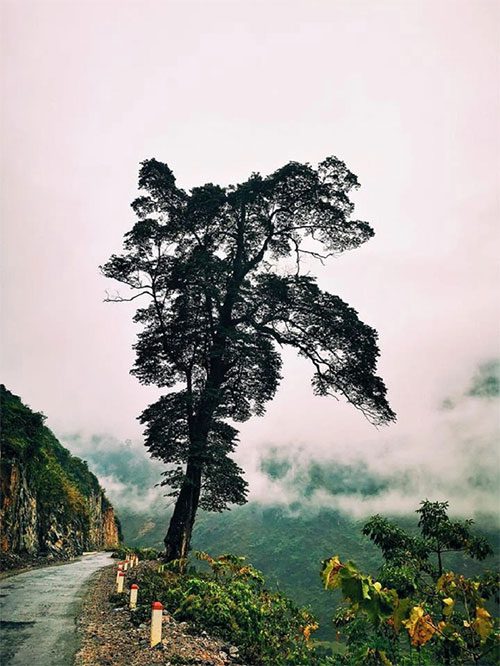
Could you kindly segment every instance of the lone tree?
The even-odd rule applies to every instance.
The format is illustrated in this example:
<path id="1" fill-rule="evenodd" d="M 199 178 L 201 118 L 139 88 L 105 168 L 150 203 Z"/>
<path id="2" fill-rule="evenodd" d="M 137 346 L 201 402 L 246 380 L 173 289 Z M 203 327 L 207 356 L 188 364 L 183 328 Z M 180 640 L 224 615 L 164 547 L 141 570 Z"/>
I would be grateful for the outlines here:
<path id="1" fill-rule="evenodd" d="M 102 268 L 104 274 L 128 286 L 129 296 L 108 297 L 108 301 L 130 301 L 143 296 L 148 303 L 137 310 L 134 320 L 143 326 L 135 345 L 136 359 L 132 372 L 143 383 L 171 389 L 138 417 L 145 428 L 145 443 L 151 455 L 169 465 L 162 482 L 177 499 L 165 540 L 166 560 L 186 558 L 198 507 L 215 512 L 246 501 L 247 485 L 231 456 L 239 433 L 227 420 L 243 422 L 253 415 L 263 415 L 266 402 L 273 398 L 281 378 L 280 348 L 289 344 L 314 365 L 312 384 L 315 395 L 342 395 L 375 425 L 384 424 L 396 418 L 387 401 L 385 384 L 375 373 L 378 352 L 376 331 L 359 320 L 356 312 L 338 297 L 321 290 L 313 277 L 302 272 L 304 260 L 320 260 L 357 247 L 374 235 L 368 223 L 351 219 L 353 206 L 347 195 L 359 182 L 340 160 L 330 156 L 316 167 L 292 161 L 265 178 L 257 173 L 241 184 L 224 188 L 210 183 L 186 192 L 178 187 L 169 166 L 152 158 L 141 163 L 138 186 L 144 193 L 131 204 L 138 220 L 124 238 L 124 253 L 112 256 Z"/>

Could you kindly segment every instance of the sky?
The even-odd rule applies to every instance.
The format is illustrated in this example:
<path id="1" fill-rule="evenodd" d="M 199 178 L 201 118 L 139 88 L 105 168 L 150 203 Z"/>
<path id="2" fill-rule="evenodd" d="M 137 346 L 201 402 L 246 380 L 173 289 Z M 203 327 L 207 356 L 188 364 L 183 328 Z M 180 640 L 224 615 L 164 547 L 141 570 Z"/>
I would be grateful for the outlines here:
<path id="1" fill-rule="evenodd" d="M 320 286 L 340 296 L 380 333 L 380 367 L 398 423 L 377 431 L 349 404 L 312 396 L 308 363 L 286 352 L 283 384 L 265 416 L 242 425 L 238 459 L 248 472 L 254 497 L 269 497 L 268 481 L 259 473 L 259 461 L 272 446 L 287 451 L 297 459 L 366 460 L 373 468 L 410 469 L 422 480 L 415 493 L 433 491 L 432 474 L 441 473 L 450 481 L 442 490 L 479 510 L 499 497 L 466 495 L 460 490 L 469 462 L 480 454 L 486 465 L 498 469 L 499 402 L 466 397 L 467 388 L 480 365 L 500 356 L 498 292 L 499 282 L 500 64 L 500 4 L 494 0 L 324 0 L 140 1 L 91 1 L 3 0 L 1 7 L 1 340 L 1 380 L 34 409 L 44 411 L 55 434 L 99 434 L 140 443 L 141 431 L 136 417 L 159 393 L 128 374 L 133 361 L 133 304 L 104 304 L 105 290 L 114 288 L 97 268 L 115 251 L 134 220 L 129 204 L 135 196 L 139 163 L 152 156 L 169 164 L 184 189 L 208 182 L 235 184 L 256 170 L 265 175 L 291 160 L 315 163 L 332 154 L 345 161 L 362 183 L 354 197 L 357 218 L 369 220 L 377 235 L 362 247 L 316 268 Z M 449 396 L 455 401 L 452 416 L 440 407 Z"/>

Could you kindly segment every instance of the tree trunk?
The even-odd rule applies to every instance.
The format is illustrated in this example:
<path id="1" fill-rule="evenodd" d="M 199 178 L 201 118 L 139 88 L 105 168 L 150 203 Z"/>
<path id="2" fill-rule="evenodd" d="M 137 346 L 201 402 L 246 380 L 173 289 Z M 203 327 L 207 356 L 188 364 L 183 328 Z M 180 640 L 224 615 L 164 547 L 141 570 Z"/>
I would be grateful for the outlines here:
<path id="1" fill-rule="evenodd" d="M 228 289 L 222 310 L 219 325 L 210 354 L 210 365 L 206 383 L 196 410 L 196 416 L 190 426 L 190 452 L 186 469 L 186 475 L 178 496 L 165 540 L 165 561 L 187 558 L 193 528 L 201 492 L 202 466 L 203 454 L 205 453 L 213 415 L 219 403 L 219 391 L 225 376 L 224 354 L 226 349 L 228 330 L 235 327 L 231 320 L 233 307 L 244 275 L 241 271 L 243 246 L 241 239 L 235 261 L 236 267 L 232 281 Z"/>
<path id="2" fill-rule="evenodd" d="M 195 517 L 199 502 L 201 487 L 201 465 L 190 461 L 187 466 L 185 478 L 177 499 L 174 510 L 164 542 L 165 546 L 165 559 L 168 561 L 187 558 Z"/>
<path id="3" fill-rule="evenodd" d="M 216 369 L 213 373 L 218 379 L 214 382 L 211 378 L 205 389 L 205 394 L 198 407 L 198 415 L 190 430 L 190 451 L 186 468 L 185 477 L 178 496 L 165 540 L 165 561 L 187 558 L 193 528 L 200 498 L 204 455 L 206 451 L 213 413 L 218 403 L 218 391 L 223 379 L 222 365 L 220 361 L 212 366 Z"/>

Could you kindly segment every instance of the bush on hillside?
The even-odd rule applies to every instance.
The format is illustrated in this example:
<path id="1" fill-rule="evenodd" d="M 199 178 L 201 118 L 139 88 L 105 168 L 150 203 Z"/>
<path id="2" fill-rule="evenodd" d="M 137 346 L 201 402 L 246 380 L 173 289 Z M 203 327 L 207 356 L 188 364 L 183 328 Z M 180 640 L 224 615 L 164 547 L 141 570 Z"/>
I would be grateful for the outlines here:
<path id="1" fill-rule="evenodd" d="M 162 566 L 158 572 L 151 569 L 141 571 L 137 580 L 140 590 L 140 605 L 133 619 L 139 623 L 149 618 L 151 601 L 160 601 L 176 620 L 189 622 L 195 631 L 204 630 L 237 646 L 247 663 L 274 666 L 289 666 L 315 663 L 309 640 L 310 635 L 317 627 L 315 620 L 308 610 L 299 608 L 283 595 L 265 590 L 263 576 L 241 558 L 229 555 L 213 558 L 204 553 L 198 553 L 197 558 L 208 563 L 208 572 L 195 571 L 191 567 L 184 576 Z"/>

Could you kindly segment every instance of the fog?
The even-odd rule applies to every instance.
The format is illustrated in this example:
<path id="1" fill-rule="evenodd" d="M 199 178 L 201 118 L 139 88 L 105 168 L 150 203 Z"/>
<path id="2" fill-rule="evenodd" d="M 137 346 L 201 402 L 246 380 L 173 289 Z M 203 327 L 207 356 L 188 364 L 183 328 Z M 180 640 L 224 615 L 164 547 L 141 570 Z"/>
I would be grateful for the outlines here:
<path id="1" fill-rule="evenodd" d="M 278 444 L 266 441 L 255 447 L 250 460 L 243 445 L 237 457 L 244 464 L 250 487 L 249 500 L 265 506 L 281 506 L 294 515 L 307 515 L 324 509 L 337 510 L 358 518 L 377 513 L 400 515 L 412 513 L 423 499 L 449 501 L 451 515 L 498 518 L 500 478 L 500 464 L 498 411 L 500 407 L 500 361 L 496 360 L 480 366 L 468 385 L 443 401 L 426 418 L 419 433 L 385 432 L 369 441 L 330 442 L 328 446 L 309 441 Z M 109 436 L 87 437 L 81 434 L 63 435 L 62 441 L 74 453 L 86 459 L 114 504 L 120 511 L 158 515 L 165 515 L 172 503 L 166 488 L 160 486 L 162 464 L 150 459 L 140 440 L 123 442 Z"/>
<path id="2" fill-rule="evenodd" d="M 293 476 L 276 485 L 261 470 L 261 461 L 274 449 L 285 452 L 298 468 L 311 459 L 348 465 L 363 461 L 373 474 L 394 479 L 389 491 L 370 498 L 354 493 L 335 496 L 321 491 L 307 500 L 313 505 L 334 504 L 353 512 L 410 506 L 427 494 L 450 499 L 460 511 L 498 507 L 498 497 L 492 485 L 471 482 L 479 465 L 486 475 L 498 470 L 498 399 L 466 395 L 479 366 L 500 356 L 498 305 L 499 202 L 496 188 L 500 164 L 499 4 L 491 0 L 355 0 L 226 1 L 58 2 L 18 0 L 2 4 L 1 296 L 1 380 L 34 409 L 46 412 L 49 426 L 61 437 L 77 432 L 84 451 L 94 435 L 119 443 L 129 439 L 143 457 L 137 415 L 159 395 L 157 390 L 140 386 L 128 373 L 133 361 L 133 305 L 104 304 L 105 290 L 113 287 L 97 269 L 119 246 L 133 219 L 129 204 L 135 195 L 139 162 L 153 156 L 168 163 L 185 189 L 208 181 L 225 184 L 245 179 L 253 170 L 267 174 L 292 159 L 314 163 L 332 153 L 345 161 L 362 183 L 355 197 L 357 217 L 370 221 L 377 235 L 364 246 L 314 269 L 322 287 L 340 296 L 380 333 L 380 367 L 398 422 L 377 431 L 349 404 L 312 396 L 309 365 L 286 351 L 283 384 L 265 416 L 242 425 L 238 459 L 247 471 L 251 498 L 291 502 L 299 491 Z M 102 480 L 111 492 L 137 506 L 153 501 L 148 489 L 125 490 L 115 475 L 103 472 Z M 448 397 L 454 408 L 442 408 Z"/>

